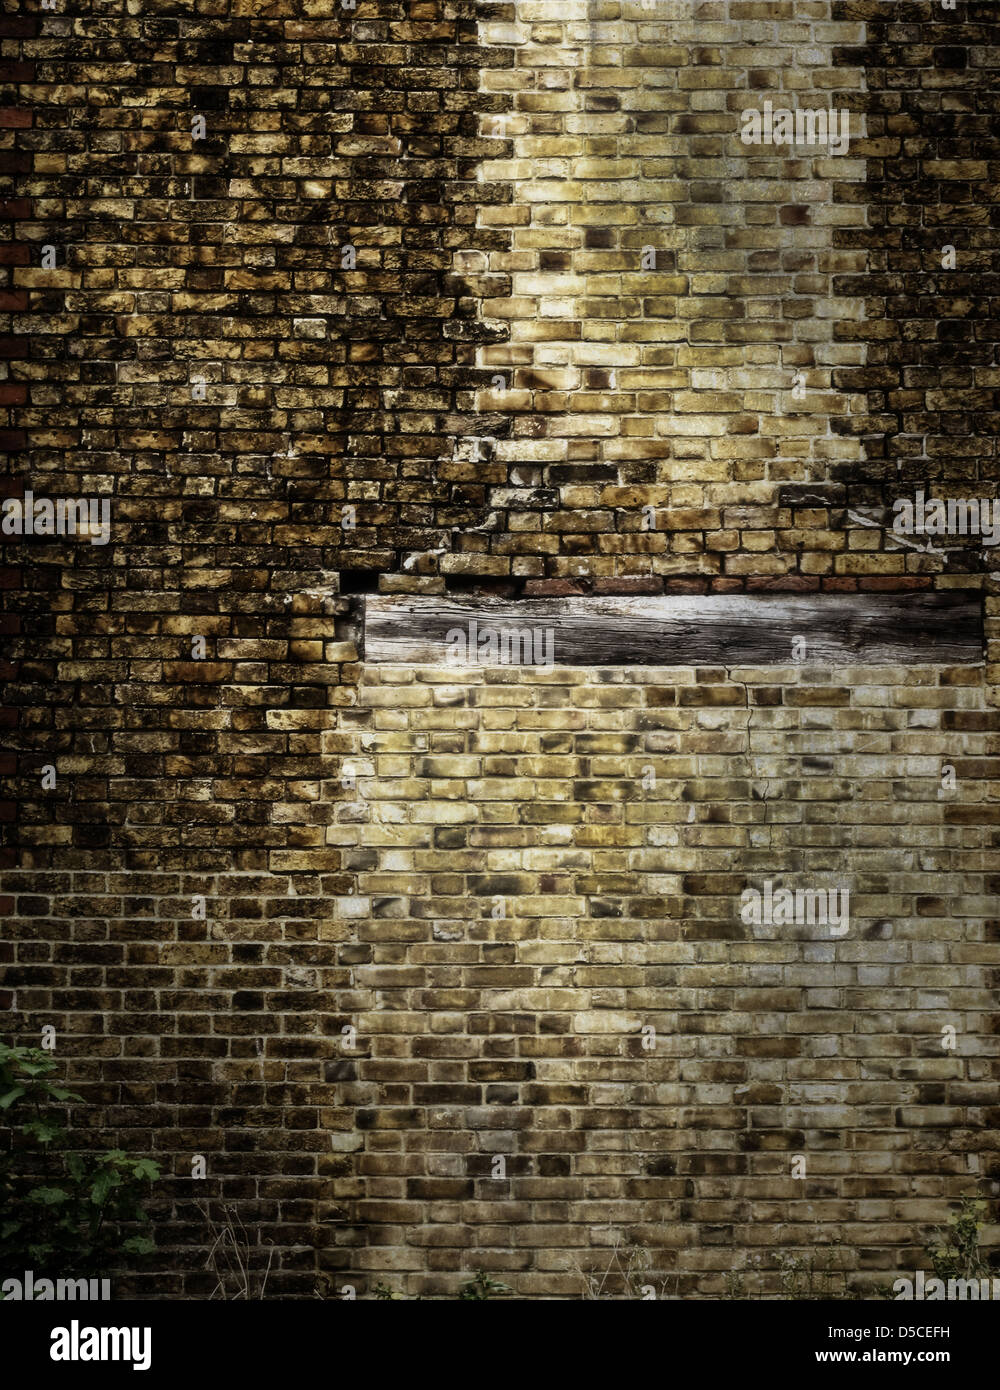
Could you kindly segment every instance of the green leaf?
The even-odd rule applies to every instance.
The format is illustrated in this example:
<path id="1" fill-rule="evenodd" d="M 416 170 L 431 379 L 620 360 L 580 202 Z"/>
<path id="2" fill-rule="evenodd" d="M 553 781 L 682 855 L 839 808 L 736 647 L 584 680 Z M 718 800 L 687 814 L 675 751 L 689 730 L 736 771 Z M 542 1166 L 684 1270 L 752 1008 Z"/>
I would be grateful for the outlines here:
<path id="1" fill-rule="evenodd" d="M 69 1193 L 61 1188 L 43 1186 L 34 1188 L 29 1192 L 27 1200 L 32 1204 L 46 1206 L 57 1206 L 69 1200 Z"/>
<path id="2" fill-rule="evenodd" d="M 26 1088 L 20 1085 L 16 1085 L 11 1089 L 0 1096 L 0 1109 L 5 1110 L 9 1109 L 13 1102 L 26 1093 Z"/>
<path id="3" fill-rule="evenodd" d="M 55 1063 L 46 1058 L 39 1061 L 32 1061 L 25 1059 L 20 1062 L 20 1070 L 26 1075 L 30 1077 L 34 1077 L 47 1074 L 53 1070 Z"/>
<path id="4" fill-rule="evenodd" d="M 111 1191 L 120 1185 L 121 1177 L 117 1171 L 109 1169 L 98 1173 L 91 1187 L 90 1200 L 96 1206 L 100 1206 L 105 1203 Z"/>
<path id="5" fill-rule="evenodd" d="M 154 1181 L 158 1179 L 160 1175 L 160 1169 L 158 1164 L 153 1160 L 143 1158 L 133 1162 L 133 1175 L 136 1179 Z"/>
<path id="6" fill-rule="evenodd" d="M 127 1253 L 142 1255 L 150 1254 L 154 1252 L 156 1247 L 154 1241 L 148 1237 L 144 1236 L 136 1236 L 128 1238 L 123 1244 L 122 1249 Z"/>
<path id="7" fill-rule="evenodd" d="M 46 1120 L 30 1120 L 20 1127 L 21 1133 L 34 1138 L 41 1144 L 47 1144 L 62 1136 L 65 1132 L 61 1126 L 55 1125 Z"/>

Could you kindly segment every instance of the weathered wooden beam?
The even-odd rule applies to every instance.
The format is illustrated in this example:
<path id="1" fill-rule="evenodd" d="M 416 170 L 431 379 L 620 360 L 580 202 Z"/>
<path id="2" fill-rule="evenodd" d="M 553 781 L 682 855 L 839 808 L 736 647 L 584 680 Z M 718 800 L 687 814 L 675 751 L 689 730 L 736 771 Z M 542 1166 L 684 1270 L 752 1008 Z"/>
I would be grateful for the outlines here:
<path id="1" fill-rule="evenodd" d="M 881 664 L 975 664 L 984 660 L 982 607 L 978 596 L 958 592 L 926 594 L 856 594 L 624 597 L 509 600 L 415 596 L 369 596 L 365 602 L 365 660 L 372 663 L 481 665 L 530 664 L 574 666 L 650 665 Z"/>

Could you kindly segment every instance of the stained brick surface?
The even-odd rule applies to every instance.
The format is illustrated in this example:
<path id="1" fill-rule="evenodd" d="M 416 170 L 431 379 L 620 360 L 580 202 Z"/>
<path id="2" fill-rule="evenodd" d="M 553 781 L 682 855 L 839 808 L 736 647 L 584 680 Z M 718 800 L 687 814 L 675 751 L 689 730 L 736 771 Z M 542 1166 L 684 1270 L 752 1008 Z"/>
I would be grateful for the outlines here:
<path id="1" fill-rule="evenodd" d="M 0 21 L 0 442 L 8 452 L 2 494 L 108 499 L 111 539 L 3 536 L 3 1034 L 27 1042 L 54 1023 L 87 1138 L 161 1156 L 162 1258 L 132 1285 L 145 1296 L 206 1295 L 199 1197 L 235 1201 L 286 1295 L 389 1278 L 412 1292 L 453 1294 L 462 1270 L 491 1269 L 528 1296 L 576 1295 L 618 1237 L 647 1246 L 669 1291 L 708 1297 L 752 1257 L 839 1244 L 862 1275 L 908 1267 L 958 1194 L 997 1192 L 997 607 L 994 552 L 974 536 L 943 538 L 935 555 L 891 537 L 892 500 L 915 492 L 996 498 L 997 18 L 992 4 L 642 0 L 359 0 L 356 11 L 329 4 L 91 6 L 60 1 Z M 365 591 L 537 595 L 879 590 L 968 589 L 986 604 L 986 663 L 962 668 L 744 668 L 469 670 L 366 666 L 357 596 Z M 845 938 L 742 922 L 740 892 L 765 881 L 851 888 L 852 926 Z M 740 111 L 764 103 L 849 109 L 849 154 L 743 146 Z"/>

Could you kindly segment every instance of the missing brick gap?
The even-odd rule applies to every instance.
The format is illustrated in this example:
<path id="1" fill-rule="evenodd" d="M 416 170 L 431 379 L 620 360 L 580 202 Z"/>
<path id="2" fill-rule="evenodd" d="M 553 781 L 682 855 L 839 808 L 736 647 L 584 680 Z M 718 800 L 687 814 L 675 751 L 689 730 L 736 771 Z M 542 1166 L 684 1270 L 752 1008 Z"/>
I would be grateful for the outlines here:
<path id="1" fill-rule="evenodd" d="M 374 594 L 379 594 L 379 582 L 382 571 L 374 569 L 344 569 L 339 572 L 339 591 L 341 595 Z"/>

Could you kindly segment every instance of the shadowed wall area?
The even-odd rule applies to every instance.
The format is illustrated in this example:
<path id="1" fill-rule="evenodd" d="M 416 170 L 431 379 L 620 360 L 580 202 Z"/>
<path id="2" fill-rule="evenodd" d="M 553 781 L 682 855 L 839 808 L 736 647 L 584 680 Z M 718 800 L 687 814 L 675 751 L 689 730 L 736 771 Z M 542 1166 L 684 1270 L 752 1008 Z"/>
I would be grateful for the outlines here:
<path id="1" fill-rule="evenodd" d="M 580 1297 L 620 1250 L 637 1250 L 657 1295 L 711 1299 L 745 1285 L 778 1294 L 783 1262 L 822 1248 L 858 1288 L 919 1266 L 928 1235 L 961 1196 L 997 1197 L 997 584 L 989 530 L 894 530 L 900 499 L 997 499 L 994 159 L 999 28 L 990 4 L 592 0 L 396 0 L 225 5 L 212 15 L 144 5 L 15 10 L 0 22 L 0 408 L 4 409 L 3 658 L 2 1039 L 34 1044 L 52 1027 L 77 1141 L 158 1157 L 156 1256 L 114 1286 L 144 1298 L 208 1296 L 206 1205 L 237 1210 L 272 1296 L 339 1296 L 344 1286 L 450 1297 L 478 1269 L 532 1298 Z M 601 661 L 596 637 L 525 665 L 482 662 L 468 626 L 511 610 L 544 641 L 551 605 L 627 599 L 656 643 L 659 602 L 706 600 L 686 650 Z M 742 140 L 764 109 L 850 113 L 848 151 Z M 51 534 L 18 521 L 35 498 L 107 501 L 110 533 Z M 461 605 L 461 663 L 426 655 L 428 603 Z M 378 648 L 372 616 L 387 599 L 407 603 L 406 651 Z M 892 659 L 863 635 L 878 602 L 892 615 Z M 732 598 L 741 616 L 714 649 L 708 603 Z M 851 659 L 813 636 L 829 632 L 834 601 Z"/>

